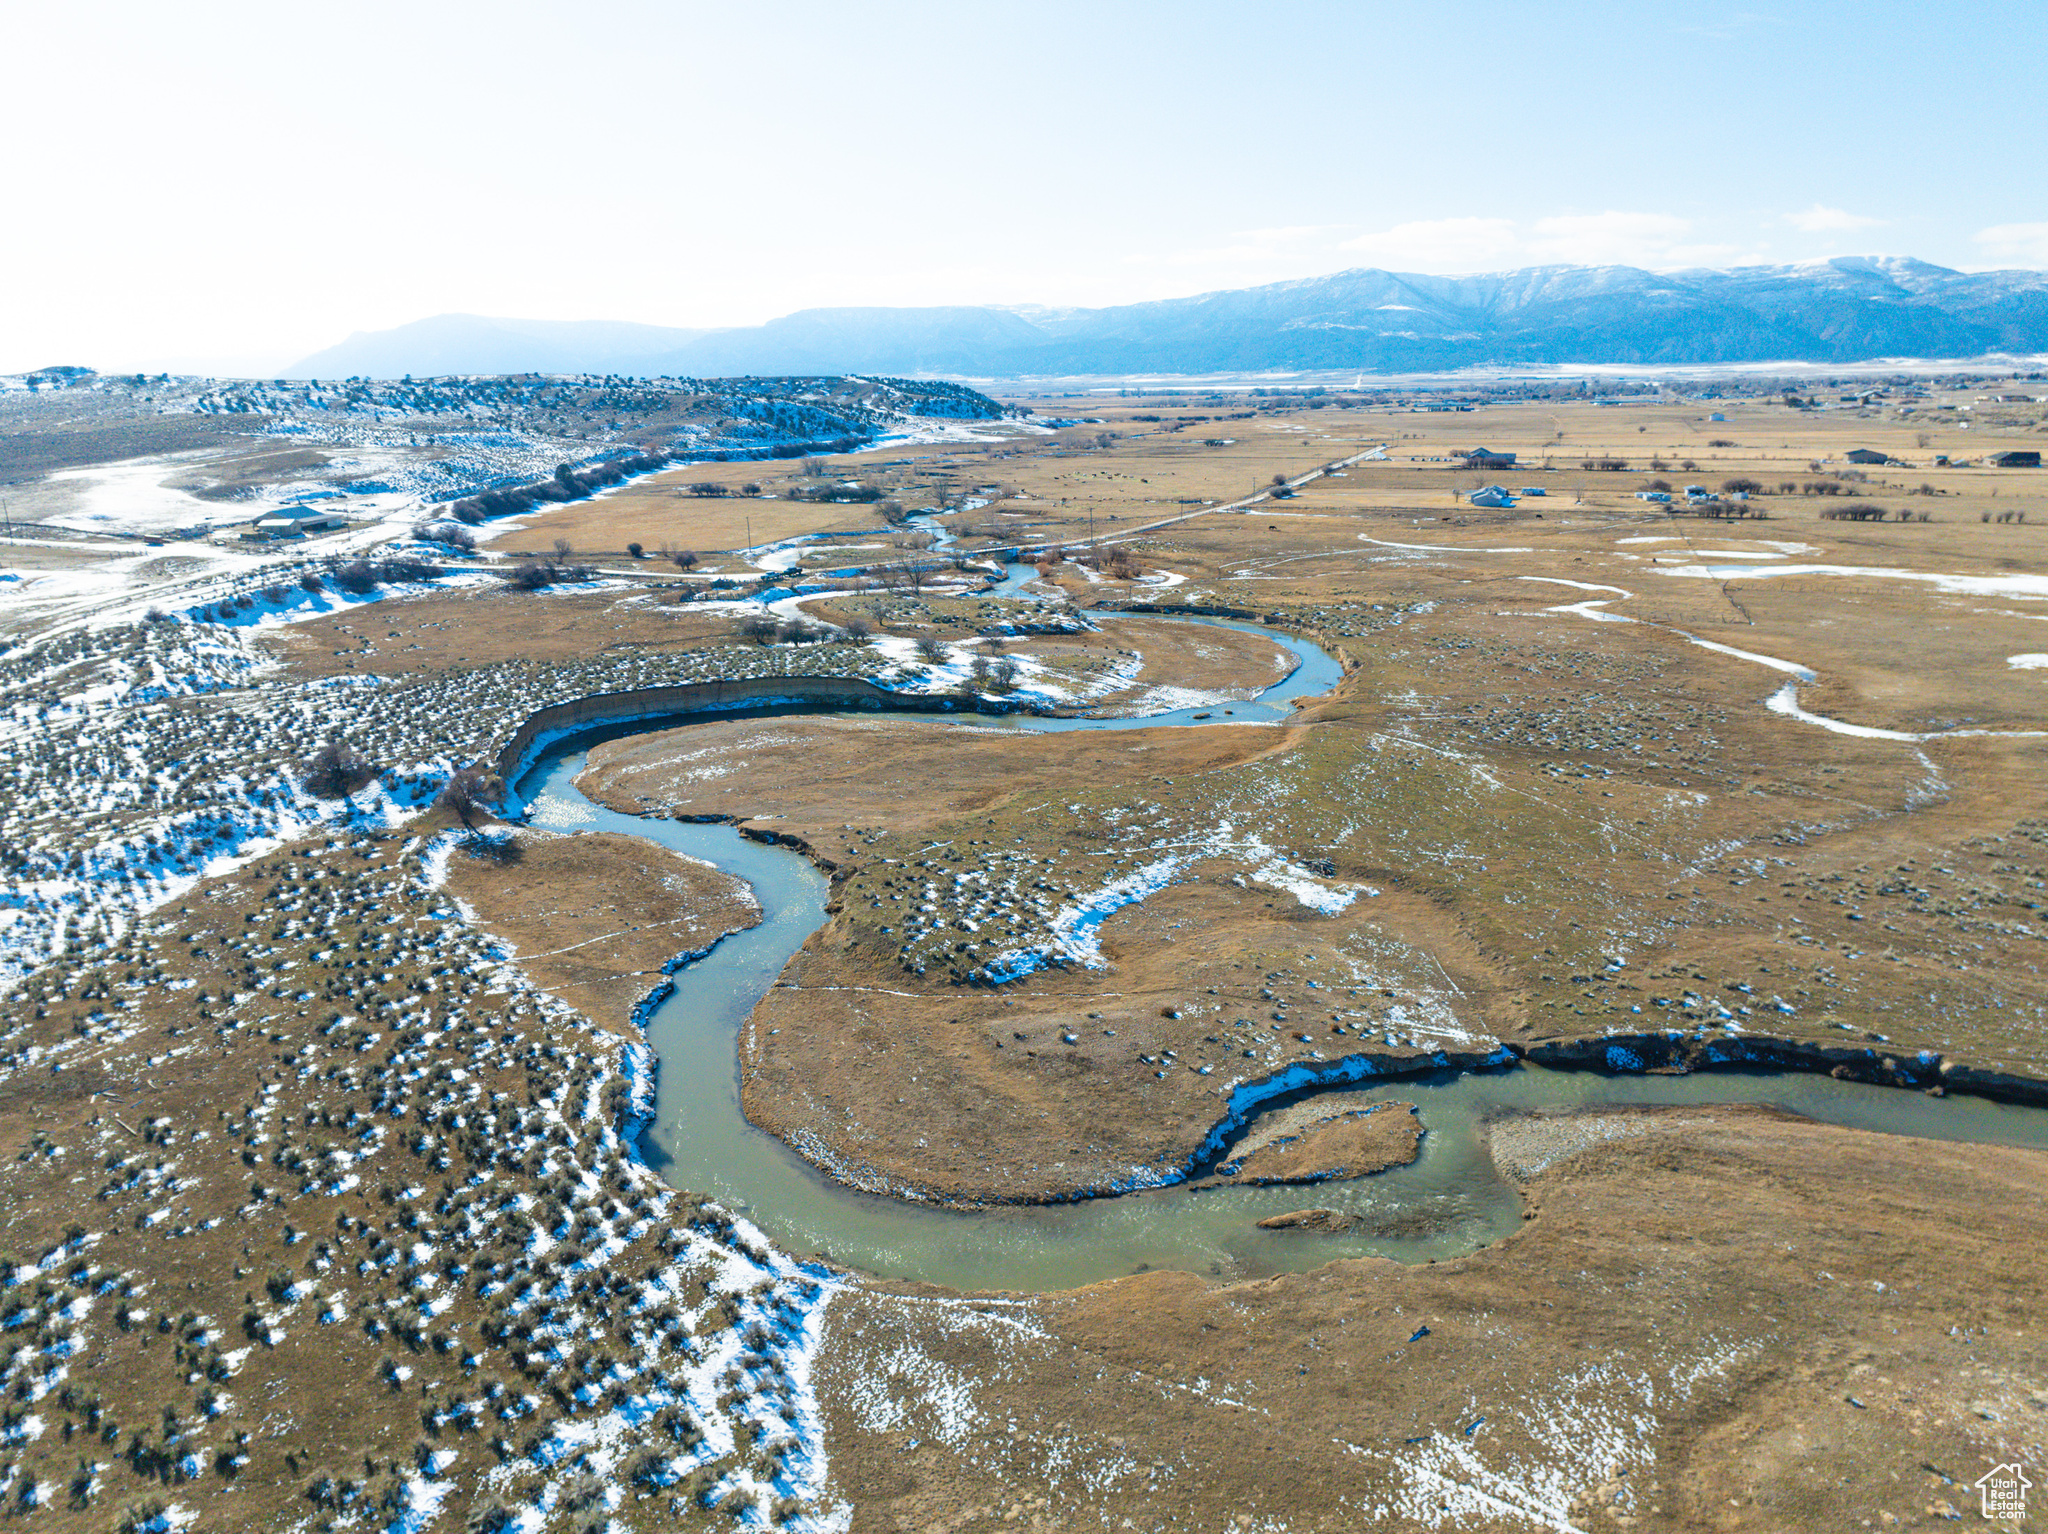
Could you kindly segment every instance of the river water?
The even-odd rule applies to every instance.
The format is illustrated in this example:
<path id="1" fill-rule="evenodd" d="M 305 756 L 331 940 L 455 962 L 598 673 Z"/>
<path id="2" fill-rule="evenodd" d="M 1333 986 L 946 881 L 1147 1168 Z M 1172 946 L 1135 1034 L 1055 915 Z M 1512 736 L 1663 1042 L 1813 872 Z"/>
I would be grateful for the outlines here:
<path id="1" fill-rule="evenodd" d="M 647 1020 L 647 1036 L 660 1061 L 655 1117 L 642 1142 L 646 1157 L 672 1185 L 709 1195 L 751 1220 L 784 1248 L 873 1274 L 971 1289 L 1052 1290 L 1161 1267 L 1232 1279 L 1307 1269 L 1341 1256 L 1377 1255 L 1408 1262 L 1462 1255 L 1518 1227 L 1521 1202 L 1487 1155 L 1482 1124 L 1498 1111 L 1606 1105 L 1768 1103 L 1838 1125 L 1945 1140 L 2048 1146 L 2048 1111 L 1957 1095 L 1944 1098 L 1807 1074 L 1725 1069 L 1686 1075 L 1629 1075 L 1523 1066 L 1378 1080 L 1322 1090 L 1347 1102 L 1415 1101 L 1426 1131 L 1416 1163 L 1363 1179 L 1304 1187 L 1191 1189 L 1176 1186 L 1063 1205 L 959 1211 L 853 1191 L 827 1178 L 740 1113 L 736 1045 L 738 1030 L 794 952 L 825 920 L 826 879 L 796 851 L 743 838 L 732 827 L 624 815 L 592 802 L 574 784 L 597 741 L 688 722 L 673 718 L 602 727 L 554 744 L 515 784 L 533 825 L 560 832 L 613 831 L 644 838 L 721 867 L 751 885 L 765 919 L 677 972 L 674 989 Z M 1248 624 L 1229 624 L 1285 645 L 1300 664 L 1258 700 L 1135 718 L 1098 720 L 974 715 L 962 723 L 1043 732 L 1278 720 L 1290 714 L 1289 699 L 1327 692 L 1341 676 L 1340 663 L 1309 642 Z M 1259 1231 L 1256 1220 L 1307 1206 L 1357 1215 L 1355 1230 L 1339 1236 Z M 822 707 L 794 706 L 710 716 L 722 720 L 829 712 Z"/>

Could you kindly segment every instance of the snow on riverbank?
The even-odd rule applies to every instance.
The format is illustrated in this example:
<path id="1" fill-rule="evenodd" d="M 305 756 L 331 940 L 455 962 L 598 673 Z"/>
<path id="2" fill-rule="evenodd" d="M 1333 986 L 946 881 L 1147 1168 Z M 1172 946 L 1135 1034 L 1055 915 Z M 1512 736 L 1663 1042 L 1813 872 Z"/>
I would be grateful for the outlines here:
<path id="1" fill-rule="evenodd" d="M 675 1220 L 675 1193 L 662 1183 L 640 1152 L 637 1129 L 653 1112 L 654 1061 L 647 1044 L 602 1031 L 590 1047 L 596 1075 L 576 1094 L 565 1079 L 539 1106 L 547 1123 L 521 1150 L 578 1141 L 578 1126 L 600 1125 L 593 1170 L 571 1169 L 561 1222 L 533 1233 L 535 1255 L 556 1246 L 580 1223 L 587 1252 L 567 1267 L 565 1277 L 599 1271 L 655 1228 L 665 1229 L 661 1259 L 634 1280 L 627 1342 L 603 1373 L 581 1383 L 573 1394 L 581 1407 L 481 1476 L 482 1487 L 506 1495 L 521 1487 L 533 1499 L 514 1509 L 515 1525 L 540 1527 L 565 1481 L 635 1475 L 646 1485 L 665 1487 L 726 1460 L 712 1496 L 735 1498 L 726 1510 L 749 1521 L 818 1534 L 847 1527 L 848 1509 L 831 1497 L 824 1417 L 813 1379 L 829 1304 L 847 1287 L 839 1275 L 780 1253 L 752 1223 L 711 1208 L 712 1222 Z M 475 931 L 469 914 L 458 911 L 468 943 L 489 955 L 491 988 L 575 1025 L 575 1015 L 533 983 L 501 940 Z M 437 888 L 462 833 L 451 831 L 416 849 L 422 882 Z M 608 1196 L 614 1185 L 595 1173 L 611 1157 L 625 1162 L 647 1205 L 620 1211 Z M 508 1316 L 544 1311 L 559 1295 L 510 1281 L 504 1302 Z M 696 1426 L 694 1439 L 679 1438 L 672 1429 L 678 1418 Z M 541 1318 L 536 1334 L 560 1340 L 554 1322 Z M 628 1089 L 608 1113 L 614 1081 Z M 544 1472 L 537 1496 L 531 1477 Z"/>
<path id="2" fill-rule="evenodd" d="M 705 681 L 714 676 L 772 677 L 821 674 L 873 677 L 881 663 L 863 650 L 725 647 L 660 656 L 624 650 L 573 662 L 520 663 L 402 679 L 356 676 L 287 682 L 252 641 L 264 618 L 243 612 L 241 624 L 175 620 L 101 631 L 84 628 L 0 653 L 0 740 L 11 759 L 11 795 L 0 807 L 0 832 L 20 853 L 12 882 L 0 891 L 0 989 L 71 946 L 125 931 L 136 916 L 289 840 L 371 822 L 393 825 L 428 802 L 455 767 L 488 757 L 522 714 L 576 697 Z M 300 787 L 300 763 L 323 742 L 343 736 L 382 770 L 380 786 L 358 792 L 352 806 L 314 800 Z"/>

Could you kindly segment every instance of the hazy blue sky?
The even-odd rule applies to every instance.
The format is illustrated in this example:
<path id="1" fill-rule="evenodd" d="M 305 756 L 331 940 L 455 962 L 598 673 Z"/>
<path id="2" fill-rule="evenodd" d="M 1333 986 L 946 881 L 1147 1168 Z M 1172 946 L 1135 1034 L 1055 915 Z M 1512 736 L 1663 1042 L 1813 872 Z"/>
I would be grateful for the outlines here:
<path id="1" fill-rule="evenodd" d="M 2038 81 L 2048 14 L 2039 4 L 1799 3 L 1765 6 L 1456 0 L 1395 4 L 1038 1 L 1031 5 L 583 0 L 573 3 L 111 4 L 11 5 L 0 23 L 14 145 L 0 170 L 0 365 L 273 367 L 346 335 L 447 311 L 700 325 L 750 323 L 808 305 L 979 302 L 1103 304 L 1305 276 L 1361 265 L 1448 273 L 1568 260 L 1677 268 L 1889 251 L 1962 267 L 2048 265 L 2048 200 L 2040 167 L 2048 110 Z"/>

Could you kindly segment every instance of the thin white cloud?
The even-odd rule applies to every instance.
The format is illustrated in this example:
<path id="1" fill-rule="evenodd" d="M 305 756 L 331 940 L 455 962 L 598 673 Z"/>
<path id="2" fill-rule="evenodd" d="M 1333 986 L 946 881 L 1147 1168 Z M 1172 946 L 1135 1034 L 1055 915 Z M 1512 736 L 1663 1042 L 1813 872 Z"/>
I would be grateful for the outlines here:
<path id="1" fill-rule="evenodd" d="M 1713 22 L 1698 21 L 1678 24 L 1672 29 L 1678 33 L 1705 37 L 1720 41 L 1729 41 L 1765 28 L 1777 28 L 1785 25 L 1781 18 L 1754 12 L 1737 12 L 1718 16 Z"/>
<path id="2" fill-rule="evenodd" d="M 1692 223 L 1675 215 L 1611 211 L 1596 214 L 1556 216 L 1536 220 L 1531 232 L 1530 248 L 1541 260 L 1586 265 L 1624 265 L 1659 269 L 1722 264 L 1734 259 L 1740 251 L 1732 245 L 1691 242 Z"/>
<path id="3" fill-rule="evenodd" d="M 1254 229 L 1240 232 L 1242 238 L 1264 244 L 1269 243 L 1294 242 L 1318 236 L 1326 236 L 1344 227 L 1340 225 L 1319 224 L 1315 225 L 1296 225 Z"/>
<path id="4" fill-rule="evenodd" d="M 1181 266 L 1227 263 L 1253 263 L 1297 260 L 1295 252 L 1304 242 L 1320 240 L 1326 242 L 1339 226 L 1317 225 L 1295 225 L 1235 231 L 1228 237 L 1234 242 L 1226 245 L 1173 252 L 1162 258 L 1169 264 Z"/>
<path id="5" fill-rule="evenodd" d="M 1884 225 L 1886 220 L 1856 214 L 1816 202 L 1811 208 L 1785 215 L 1784 222 L 1805 233 L 1813 234 L 1850 231 Z"/>
<path id="6" fill-rule="evenodd" d="M 2048 267 L 2048 222 L 2000 224 L 1983 229 L 1973 237 L 1988 259 L 2003 264 L 2032 267 Z"/>
<path id="7" fill-rule="evenodd" d="M 1397 269 L 1437 272 L 1514 262 L 1523 246 L 1512 219 L 1470 216 L 1402 223 L 1384 231 L 1362 235 L 1343 243 L 1342 250 L 1364 256 L 1377 265 Z"/>
<path id="8" fill-rule="evenodd" d="M 1627 265 L 1666 270 L 1731 262 L 1744 254 L 1737 246 L 1694 241 L 1692 222 L 1676 215 L 1612 210 L 1594 214 L 1555 215 L 1524 223 L 1505 218 L 1472 216 L 1406 223 L 1346 241 L 1342 248 L 1386 267 L 1430 272 L 1467 271 L 1539 264 Z"/>

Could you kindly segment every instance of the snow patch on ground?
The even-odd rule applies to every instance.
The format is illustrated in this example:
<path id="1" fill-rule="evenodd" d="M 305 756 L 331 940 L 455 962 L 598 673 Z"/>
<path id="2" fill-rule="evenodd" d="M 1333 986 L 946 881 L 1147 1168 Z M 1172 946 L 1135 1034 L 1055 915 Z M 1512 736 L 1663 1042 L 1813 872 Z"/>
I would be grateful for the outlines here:
<path id="1" fill-rule="evenodd" d="M 1379 547 L 1410 552 L 1472 554 L 1482 553 L 1525 554 L 1535 552 L 1529 547 L 1503 547 L 1422 545 L 1381 540 L 1362 534 L 1357 536 L 1359 541 Z"/>
<path id="2" fill-rule="evenodd" d="M 1880 567 L 1862 567 L 1818 564 L 1776 565 L 1696 564 L 1664 566 L 1656 572 L 1662 575 L 1723 581 L 1806 575 L 1823 575 L 1923 583 L 1947 595 L 2048 599 L 2048 575 L 1971 576 Z"/>
<path id="3" fill-rule="evenodd" d="M 1292 895 L 1303 906 L 1332 917 L 1352 905 L 1361 893 L 1376 897 L 1378 890 L 1368 885 L 1342 884 L 1325 881 L 1293 863 L 1275 859 L 1260 866 L 1251 876 L 1252 880 Z"/>
<path id="4" fill-rule="evenodd" d="M 1651 1372 L 1628 1371 L 1606 1364 L 1589 1364 L 1550 1383 L 1493 1399 L 1468 1398 L 1455 1416 L 1397 1450 L 1344 1445 L 1353 1456 L 1380 1463 L 1396 1483 L 1391 1495 L 1358 1508 L 1364 1524 L 1398 1523 L 1432 1529 L 1519 1526 L 1565 1534 L 1584 1534 L 1585 1525 L 1573 1522 L 1574 1507 L 1595 1501 L 1614 1519 L 1634 1522 L 1649 1513 L 1661 1423 L 1765 1347 L 1761 1339 L 1731 1343 L 1712 1336 Z"/>
<path id="5" fill-rule="evenodd" d="M 1340 913 L 1361 895 L 1378 895 L 1372 886 L 1321 879 L 1257 837 L 1244 835 L 1227 823 L 1216 830 L 1103 885 L 1061 908 L 1052 918 L 1043 937 L 1037 943 L 1000 952 L 987 966 L 987 977 L 996 985 L 1023 977 L 1053 964 L 1073 964 L 1097 970 L 1106 966 L 1098 938 L 1099 929 L 1114 913 L 1141 902 L 1175 882 L 1198 862 L 1227 857 L 1249 870 L 1237 876 L 1290 894 L 1302 905 L 1328 916 Z"/>

